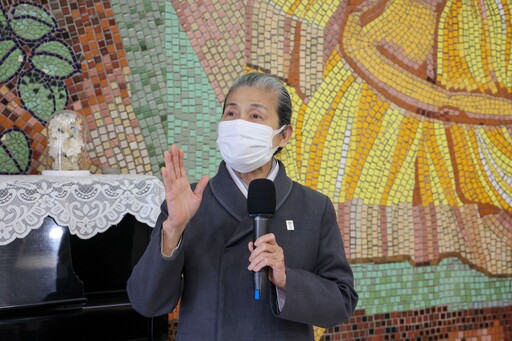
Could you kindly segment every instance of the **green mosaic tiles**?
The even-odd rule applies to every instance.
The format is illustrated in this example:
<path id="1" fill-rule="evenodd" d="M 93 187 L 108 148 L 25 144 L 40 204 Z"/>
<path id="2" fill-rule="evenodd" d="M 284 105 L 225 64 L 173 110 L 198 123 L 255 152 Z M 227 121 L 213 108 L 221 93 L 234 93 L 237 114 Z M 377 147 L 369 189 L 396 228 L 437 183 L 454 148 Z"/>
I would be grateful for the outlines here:
<path id="1" fill-rule="evenodd" d="M 124 1 L 114 0 L 111 3 L 119 28 L 122 33 L 122 41 L 131 72 L 128 77 L 131 93 L 132 105 L 140 125 L 151 163 L 152 172 L 156 175 L 160 175 L 159 161 L 163 159 L 163 151 L 167 149 L 167 114 L 169 109 L 165 100 L 166 96 L 166 72 L 165 68 L 166 60 L 166 54 L 164 50 L 165 28 L 165 6 L 163 1 L 147 1 L 133 3 L 129 5 Z"/>
<path id="2" fill-rule="evenodd" d="M 471 268 L 456 258 L 448 258 L 443 260 L 436 266 L 413 267 L 408 262 L 402 262 L 383 264 L 357 264 L 351 265 L 355 275 L 356 287 L 360 295 L 358 309 L 363 309 L 368 314 L 373 314 L 417 310 L 435 306 L 447 306 L 449 310 L 474 309 L 512 305 L 512 278 L 490 278 Z"/>
<path id="3" fill-rule="evenodd" d="M 173 7 L 169 2 L 166 6 L 166 28 L 167 84 L 167 100 L 169 109 L 167 131 L 167 140 L 169 144 L 176 143 L 182 147 L 186 155 L 186 166 L 190 181 L 197 181 L 203 175 L 214 175 L 221 159 L 216 147 L 216 130 L 221 114 L 221 105 L 215 95 L 207 76 L 202 68 L 199 60 L 192 47 L 189 39 L 183 30 Z"/>

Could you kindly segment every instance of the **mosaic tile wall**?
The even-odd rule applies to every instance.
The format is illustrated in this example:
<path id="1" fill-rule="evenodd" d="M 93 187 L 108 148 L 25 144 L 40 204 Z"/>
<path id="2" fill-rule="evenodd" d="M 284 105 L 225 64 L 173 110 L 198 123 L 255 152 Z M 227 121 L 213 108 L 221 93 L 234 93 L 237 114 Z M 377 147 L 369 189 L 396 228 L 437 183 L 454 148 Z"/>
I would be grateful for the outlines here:
<path id="1" fill-rule="evenodd" d="M 27 173 L 36 173 L 45 168 L 46 124 L 53 111 L 65 109 L 76 110 L 86 118 L 90 137 L 88 145 L 90 170 L 97 172 L 106 167 L 118 167 L 127 173 L 143 173 L 152 171 L 147 147 L 133 105 L 133 97 L 129 81 L 131 73 L 118 24 L 110 2 L 96 1 L 61 1 L 21 2 L 3 0 L 0 13 L 1 37 L 0 96 L 1 128 L 0 173 L 6 174 Z"/>
<path id="2" fill-rule="evenodd" d="M 511 3 L 503 0 L 356 1 L 221 1 L 121 0 L 42 1 L 24 2 L 0 0 L 0 174 L 36 173 L 45 168 L 46 122 L 53 111 L 72 108 L 85 116 L 90 133 L 89 164 L 94 173 L 106 167 L 118 167 L 125 173 L 158 174 L 163 152 L 174 141 L 185 148 L 190 179 L 196 180 L 203 174 L 213 175 L 220 160 L 215 143 L 215 131 L 225 93 L 234 77 L 248 71 L 270 72 L 284 79 L 294 100 L 294 137 L 281 156 L 291 177 L 330 196 L 336 206 L 346 251 L 352 263 L 361 300 L 351 321 L 329 330 L 316 329 L 317 340 L 512 340 L 512 36 Z M 170 340 L 179 321 L 170 321 Z"/>

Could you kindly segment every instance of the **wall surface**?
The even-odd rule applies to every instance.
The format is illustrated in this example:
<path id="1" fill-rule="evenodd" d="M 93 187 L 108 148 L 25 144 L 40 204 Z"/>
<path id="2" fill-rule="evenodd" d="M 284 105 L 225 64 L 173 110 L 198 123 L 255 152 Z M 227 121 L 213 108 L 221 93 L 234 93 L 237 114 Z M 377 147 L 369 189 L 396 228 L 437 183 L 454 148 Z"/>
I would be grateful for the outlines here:
<path id="1" fill-rule="evenodd" d="M 294 104 L 294 137 L 280 156 L 292 178 L 329 196 L 335 204 L 346 252 L 352 263 L 360 299 L 355 315 L 346 324 L 327 330 L 315 328 L 318 340 L 512 340 L 512 4 L 505 0 L 285 1 L 229 1 L 99 0 L 23 2 L 0 0 L 0 174 L 38 174 L 45 166 L 46 124 L 53 111 L 70 108 L 84 115 L 90 135 L 88 143 L 89 167 L 94 173 L 108 167 L 119 167 L 124 173 L 159 174 L 163 152 L 173 142 L 185 148 L 190 180 L 197 180 L 203 174 L 213 175 L 221 158 L 214 143 L 224 95 L 235 77 L 250 70 L 276 74 L 286 83 Z"/>

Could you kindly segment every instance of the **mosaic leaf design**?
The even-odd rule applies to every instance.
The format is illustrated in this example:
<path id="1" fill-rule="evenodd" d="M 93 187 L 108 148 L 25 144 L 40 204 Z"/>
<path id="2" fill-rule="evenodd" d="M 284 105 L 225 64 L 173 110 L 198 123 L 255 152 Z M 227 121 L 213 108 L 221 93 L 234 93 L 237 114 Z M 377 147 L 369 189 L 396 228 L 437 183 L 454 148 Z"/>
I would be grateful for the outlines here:
<path id="1" fill-rule="evenodd" d="M 31 155 L 28 137 L 23 132 L 16 129 L 12 129 L 7 131 L 0 135 L 0 174 L 22 174 L 27 172 L 30 165 Z"/>
<path id="2" fill-rule="evenodd" d="M 57 26 L 56 21 L 46 9 L 29 3 L 18 3 L 13 6 L 11 10 L 12 16 L 12 20 L 10 24 L 13 31 L 17 36 L 26 41 L 36 41 L 49 34 Z"/>
<path id="3" fill-rule="evenodd" d="M 33 54 L 31 61 L 31 64 L 34 68 L 39 70 L 50 76 L 62 79 L 66 78 L 79 71 L 78 65 L 70 48 L 66 44 L 66 43 L 60 40 L 55 40 L 53 41 L 44 42 L 35 48 Z"/>
<path id="4" fill-rule="evenodd" d="M 23 50 L 18 47 L 14 41 L 10 40 L 4 40 L 0 42 L 0 82 L 5 82 L 9 80 L 20 71 L 21 68 L 25 61 L 26 56 L 23 52 Z"/>
<path id="5" fill-rule="evenodd" d="M 4 36 L 4 32 L 6 28 L 7 24 L 7 20 L 4 9 L 0 5 L 0 35 L 3 36 Z"/>
<path id="6" fill-rule="evenodd" d="M 31 70 L 22 75 L 18 82 L 18 93 L 24 108 L 41 121 L 46 122 L 52 113 L 58 110 L 62 110 L 65 108 L 68 98 L 68 91 L 64 84 L 58 80 L 51 79 L 39 71 Z"/>

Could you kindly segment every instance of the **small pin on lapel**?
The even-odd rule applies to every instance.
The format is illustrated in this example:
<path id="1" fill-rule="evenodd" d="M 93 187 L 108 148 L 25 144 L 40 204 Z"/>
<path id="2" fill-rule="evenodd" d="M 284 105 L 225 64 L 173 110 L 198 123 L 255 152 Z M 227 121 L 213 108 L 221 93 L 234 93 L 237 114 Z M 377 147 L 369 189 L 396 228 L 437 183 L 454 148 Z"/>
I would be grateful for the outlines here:
<path id="1" fill-rule="evenodd" d="M 290 230 L 294 230 L 294 225 L 293 220 L 286 220 L 286 222 L 287 230 L 292 231 Z"/>

